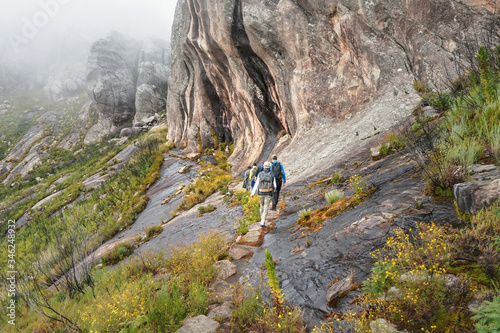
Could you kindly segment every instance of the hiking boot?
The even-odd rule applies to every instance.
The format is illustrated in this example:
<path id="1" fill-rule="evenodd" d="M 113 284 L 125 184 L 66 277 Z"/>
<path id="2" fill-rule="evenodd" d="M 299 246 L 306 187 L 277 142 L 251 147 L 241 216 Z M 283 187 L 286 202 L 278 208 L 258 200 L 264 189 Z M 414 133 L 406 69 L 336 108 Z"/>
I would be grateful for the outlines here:
<path id="1" fill-rule="evenodd" d="M 260 224 L 260 226 L 262 229 L 266 228 L 266 225 L 264 224 Z"/>

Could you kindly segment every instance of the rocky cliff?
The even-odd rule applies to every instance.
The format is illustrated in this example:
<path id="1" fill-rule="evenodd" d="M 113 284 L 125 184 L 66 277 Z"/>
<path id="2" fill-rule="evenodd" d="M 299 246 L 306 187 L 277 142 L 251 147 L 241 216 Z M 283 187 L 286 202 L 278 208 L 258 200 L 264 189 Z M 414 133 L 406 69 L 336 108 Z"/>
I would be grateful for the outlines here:
<path id="1" fill-rule="evenodd" d="M 99 119 L 98 123 L 89 130 L 85 139 L 86 144 L 96 142 L 106 135 L 114 133 L 134 120 L 134 124 L 140 124 L 142 119 L 164 110 L 167 91 L 169 53 L 167 42 L 162 40 L 156 40 L 138 41 L 116 32 L 111 32 L 107 38 L 96 41 L 92 46 L 88 59 L 86 81 L 86 89 Z"/>
<path id="2" fill-rule="evenodd" d="M 493 8 L 489 1 L 453 0 L 356 1 L 350 0 L 179 0 L 172 35 L 172 64 L 167 105 L 170 140 L 186 142 L 190 149 L 213 146 L 217 140 L 236 143 L 231 162 L 238 168 L 277 152 L 297 179 L 307 170 L 340 161 L 351 151 L 362 149 L 365 139 L 392 126 L 409 115 L 420 100 L 412 84 L 418 79 L 431 88 L 454 76 L 454 62 L 469 40 L 480 38 Z"/>

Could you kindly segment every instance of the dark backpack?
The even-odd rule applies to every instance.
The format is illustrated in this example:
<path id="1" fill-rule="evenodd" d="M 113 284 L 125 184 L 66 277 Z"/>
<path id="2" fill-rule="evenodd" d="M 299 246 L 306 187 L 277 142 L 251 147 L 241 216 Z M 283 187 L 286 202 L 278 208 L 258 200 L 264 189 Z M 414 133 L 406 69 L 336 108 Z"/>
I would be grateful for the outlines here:
<path id="1" fill-rule="evenodd" d="M 272 172 L 274 176 L 277 180 L 281 180 L 283 177 L 282 178 L 281 167 L 281 163 L 277 161 L 273 162 L 272 163 Z"/>
<path id="2" fill-rule="evenodd" d="M 273 176 L 271 172 L 269 171 L 263 171 L 258 175 L 260 175 L 260 179 L 259 192 L 264 193 L 268 193 L 273 191 Z"/>

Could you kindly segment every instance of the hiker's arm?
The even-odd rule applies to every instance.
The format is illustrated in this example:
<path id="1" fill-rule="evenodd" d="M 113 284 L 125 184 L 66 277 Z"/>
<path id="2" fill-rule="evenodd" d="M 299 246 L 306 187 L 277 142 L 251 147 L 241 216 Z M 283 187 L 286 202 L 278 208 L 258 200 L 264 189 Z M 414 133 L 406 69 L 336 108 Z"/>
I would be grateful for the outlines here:
<path id="1" fill-rule="evenodd" d="M 254 186 L 251 193 L 251 197 L 253 197 L 257 191 L 260 181 L 260 175 L 258 175 Z"/>
<path id="2" fill-rule="evenodd" d="M 283 178 L 283 184 L 287 183 L 286 182 L 286 178 L 284 169 L 282 164 L 280 162 L 282 176 Z"/>

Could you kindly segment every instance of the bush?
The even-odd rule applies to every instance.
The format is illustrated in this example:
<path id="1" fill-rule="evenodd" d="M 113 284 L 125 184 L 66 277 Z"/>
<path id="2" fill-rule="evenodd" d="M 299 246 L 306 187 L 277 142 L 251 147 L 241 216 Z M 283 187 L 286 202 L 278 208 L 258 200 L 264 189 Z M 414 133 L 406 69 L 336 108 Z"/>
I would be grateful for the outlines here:
<path id="1" fill-rule="evenodd" d="M 206 285 L 216 277 L 216 271 L 213 265 L 220 258 L 227 255 L 227 243 L 223 235 L 217 232 L 211 232 L 200 237 L 198 242 L 188 245 L 180 246 L 176 248 L 172 248 L 172 256 L 166 260 L 166 266 L 167 270 L 176 276 L 180 277 L 179 281 L 179 286 L 183 292 L 187 292 L 189 284 L 198 283 Z"/>
<path id="2" fill-rule="evenodd" d="M 344 192 L 340 190 L 333 190 L 331 191 L 330 191 L 325 194 L 325 198 L 328 203 L 331 204 L 337 201 L 338 201 L 344 197 Z"/>
<path id="3" fill-rule="evenodd" d="M 340 184 L 342 184 L 345 180 L 343 176 L 339 172 L 335 172 L 332 176 L 330 182 L 331 180 L 331 183 L 339 185 Z"/>
<path id="4" fill-rule="evenodd" d="M 307 209 L 302 209 L 298 211 L 298 214 L 299 218 L 302 217 L 304 217 L 310 214 L 313 210 L 314 209 L 311 208 Z"/>
<path id="5" fill-rule="evenodd" d="M 208 288 L 197 281 L 190 285 L 187 298 L 187 308 L 188 312 L 191 316 L 204 315 L 206 312 L 208 306 L 209 298 Z"/>
<path id="6" fill-rule="evenodd" d="M 477 314 L 471 318 L 477 321 L 475 325 L 478 333 L 485 333 L 496 332 L 500 331 L 500 296 L 496 296 L 492 302 L 486 302 L 477 309 L 471 311 Z"/>
<path id="7" fill-rule="evenodd" d="M 146 231 L 146 238 L 149 239 L 150 239 L 163 232 L 163 227 L 160 225 L 156 226 L 152 226 L 147 228 Z"/>
<path id="8" fill-rule="evenodd" d="M 121 290 L 109 296 L 105 294 L 100 298 L 93 302 L 91 306 L 84 310 L 81 316 L 84 325 L 89 331 L 98 332 L 118 332 L 123 328 L 124 322 L 133 320 L 146 312 L 148 301 L 148 296 L 151 291 L 149 288 L 150 283 L 148 278 L 121 285 Z"/>
<path id="9" fill-rule="evenodd" d="M 211 204 L 210 204 L 206 206 L 202 206 L 198 207 L 199 216 L 203 215 L 205 213 L 211 212 L 215 210 L 217 208 Z"/>
<path id="10" fill-rule="evenodd" d="M 244 298 L 236 303 L 234 308 L 232 311 L 231 321 L 231 325 L 235 330 L 239 332 L 243 332 L 249 329 L 261 317 L 264 307 L 261 294 L 257 291 L 255 291 L 246 298 Z"/>
<path id="11" fill-rule="evenodd" d="M 242 234 L 243 235 L 247 233 L 248 231 L 248 225 L 245 219 L 239 219 L 238 222 L 238 226 L 237 228 L 238 232 Z"/>
<path id="12" fill-rule="evenodd" d="M 132 245 L 128 242 L 121 242 L 123 243 L 118 243 L 111 251 L 103 256 L 102 259 L 106 265 L 111 265 L 115 264 L 120 261 L 132 254 L 134 250 L 134 246 Z"/>
<path id="13" fill-rule="evenodd" d="M 469 281 L 462 277 L 458 277 L 452 288 L 446 285 L 445 272 L 450 268 L 449 263 L 451 248 L 448 241 L 447 227 L 439 227 L 432 223 L 428 224 L 420 223 L 412 233 L 406 233 L 400 228 L 394 230 L 394 235 L 388 239 L 383 250 L 374 252 L 373 256 L 378 259 L 372 270 L 372 276 L 363 283 L 364 296 L 363 301 L 368 310 L 360 317 L 366 324 L 377 318 L 386 318 L 396 324 L 415 331 L 435 331 L 437 326 L 440 332 L 444 332 L 458 323 L 461 328 L 471 324 L 466 319 L 458 322 L 454 318 L 459 311 L 453 306 L 472 290 Z M 396 288 L 389 294 L 385 293 L 391 286 Z"/>
<path id="14" fill-rule="evenodd" d="M 156 299 L 151 304 L 147 315 L 148 319 L 148 323 L 162 332 L 175 332 L 180 326 L 187 313 L 186 309 L 185 309 L 182 295 L 178 286 L 174 283 L 170 283 L 163 286 L 156 296 Z"/>
<path id="15" fill-rule="evenodd" d="M 357 175 L 354 175 L 349 178 L 350 185 L 351 184 L 355 189 L 356 193 L 360 193 L 367 192 L 369 188 L 367 183 L 365 182 L 361 176 Z"/>

